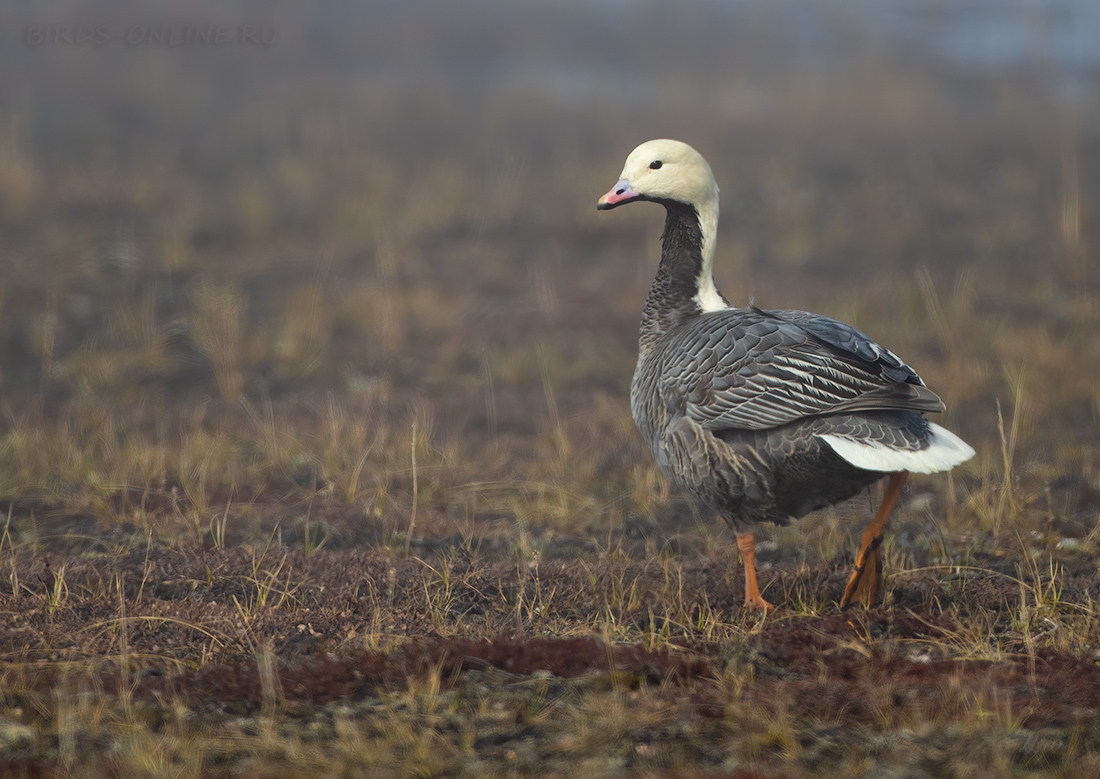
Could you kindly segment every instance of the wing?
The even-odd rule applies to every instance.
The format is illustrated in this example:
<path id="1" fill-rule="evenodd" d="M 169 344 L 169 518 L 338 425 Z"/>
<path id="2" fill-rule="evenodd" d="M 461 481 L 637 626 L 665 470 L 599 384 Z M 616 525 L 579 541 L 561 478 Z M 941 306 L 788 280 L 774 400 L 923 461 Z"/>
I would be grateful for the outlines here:
<path id="1" fill-rule="evenodd" d="M 676 336 L 667 353 L 672 357 L 663 365 L 661 392 L 671 411 L 683 414 L 707 429 L 766 429 L 813 416 L 874 410 L 943 411 L 943 404 L 908 365 L 862 333 L 836 320 L 800 311 L 767 311 L 754 309 L 729 309 L 700 317 Z"/>
<path id="2" fill-rule="evenodd" d="M 766 311 L 750 305 L 750 309 L 755 313 L 764 317 L 794 324 L 825 344 L 864 362 L 880 366 L 884 375 L 894 381 L 914 384 L 924 387 L 924 383 L 912 368 L 900 360 L 894 353 L 878 344 L 860 331 L 840 321 L 809 312 L 794 310 Z"/>

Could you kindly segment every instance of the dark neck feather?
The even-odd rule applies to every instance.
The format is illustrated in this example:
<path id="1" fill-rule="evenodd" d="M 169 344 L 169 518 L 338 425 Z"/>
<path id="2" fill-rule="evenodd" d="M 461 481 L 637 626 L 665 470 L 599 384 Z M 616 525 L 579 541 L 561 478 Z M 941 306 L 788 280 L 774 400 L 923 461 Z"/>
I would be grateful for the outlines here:
<path id="1" fill-rule="evenodd" d="M 699 278 L 703 269 L 702 246 L 703 239 L 698 214 L 694 207 L 671 201 L 661 201 L 666 208 L 666 219 L 662 240 L 661 262 L 644 307 L 640 333 L 640 346 L 643 353 L 647 351 L 661 334 L 681 323 L 702 313 L 697 298 Z"/>

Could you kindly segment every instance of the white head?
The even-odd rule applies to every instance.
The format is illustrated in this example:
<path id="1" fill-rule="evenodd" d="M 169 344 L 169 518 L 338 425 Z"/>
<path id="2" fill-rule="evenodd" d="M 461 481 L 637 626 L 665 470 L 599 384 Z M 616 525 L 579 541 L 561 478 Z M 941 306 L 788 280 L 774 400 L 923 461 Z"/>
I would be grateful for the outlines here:
<path id="1" fill-rule="evenodd" d="M 645 142 L 633 150 L 627 158 L 619 180 L 613 188 L 598 200 L 597 209 L 605 210 L 636 201 L 676 202 L 694 208 L 698 215 L 702 237 L 702 271 L 698 281 L 697 299 L 701 309 L 707 311 L 726 308 L 728 304 L 715 289 L 712 276 L 719 210 L 719 191 L 709 165 L 699 152 L 687 144 L 675 140 L 659 139 Z"/>
<path id="2" fill-rule="evenodd" d="M 628 156 L 618 183 L 598 201 L 598 208 L 604 210 L 637 200 L 669 200 L 695 207 L 701 215 L 703 208 L 713 205 L 717 210 L 718 190 L 710 166 L 696 150 L 687 144 L 675 140 L 659 139 L 641 144 Z"/>

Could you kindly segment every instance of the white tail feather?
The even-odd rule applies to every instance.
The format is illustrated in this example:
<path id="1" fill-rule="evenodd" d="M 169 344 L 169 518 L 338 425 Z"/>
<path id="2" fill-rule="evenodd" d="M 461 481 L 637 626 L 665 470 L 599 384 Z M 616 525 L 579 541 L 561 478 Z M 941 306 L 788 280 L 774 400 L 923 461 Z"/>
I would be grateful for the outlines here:
<path id="1" fill-rule="evenodd" d="M 831 434 L 823 434 L 819 436 L 839 455 L 851 464 L 866 470 L 885 472 L 906 471 L 921 473 L 933 473 L 947 470 L 971 458 L 975 453 L 974 449 L 953 433 L 931 422 L 927 448 L 913 451 L 896 449 L 877 442 Z"/>

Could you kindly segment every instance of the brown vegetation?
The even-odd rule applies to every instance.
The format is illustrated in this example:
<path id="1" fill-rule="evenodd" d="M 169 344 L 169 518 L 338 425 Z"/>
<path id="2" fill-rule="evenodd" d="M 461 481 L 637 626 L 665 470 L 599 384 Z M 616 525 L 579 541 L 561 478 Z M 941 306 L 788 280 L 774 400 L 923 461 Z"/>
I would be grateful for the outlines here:
<path id="1" fill-rule="evenodd" d="M 1100 772 L 1100 673 L 1096 664 L 1100 490 L 1100 271 L 1096 259 L 1099 108 L 1031 63 L 986 70 L 939 61 L 841 8 L 640 3 L 393 6 L 275 13 L 279 42 L 269 47 L 12 46 L 1 49 L 0 110 L 0 776 L 183 776 L 458 775 L 718 777 L 873 776 L 1093 776 Z M 784 607 L 766 619 L 745 612 L 732 538 L 667 487 L 634 429 L 626 400 L 639 311 L 658 256 L 655 213 L 597 215 L 594 205 L 635 143 L 656 136 L 682 137 L 707 154 L 724 193 L 717 284 L 734 302 L 814 310 L 852 322 L 904 357 L 947 402 L 946 422 L 979 450 L 950 476 L 915 477 L 887 533 L 887 603 L 868 612 L 836 610 L 870 497 L 769 532 L 757 558 L 766 597 Z M 0 11 L 6 29 L 92 19 L 61 3 L 48 19 Z M 107 2 L 94 20 L 116 30 L 152 20 Z M 240 23 L 220 4 L 196 5 L 187 23 Z"/>

